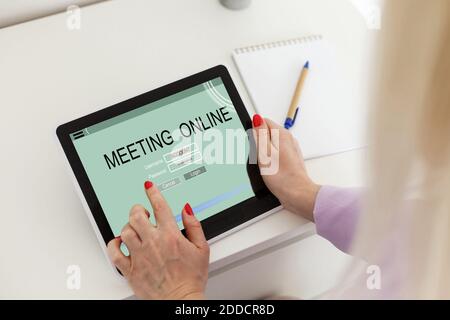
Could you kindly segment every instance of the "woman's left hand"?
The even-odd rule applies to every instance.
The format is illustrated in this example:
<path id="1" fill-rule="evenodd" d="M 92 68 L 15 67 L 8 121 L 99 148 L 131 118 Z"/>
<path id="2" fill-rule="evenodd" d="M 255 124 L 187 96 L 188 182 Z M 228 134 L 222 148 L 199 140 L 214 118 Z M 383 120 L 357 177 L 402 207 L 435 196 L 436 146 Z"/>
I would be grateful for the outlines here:
<path id="1" fill-rule="evenodd" d="M 182 212 L 182 219 L 186 232 L 187 238 L 183 236 L 177 225 L 171 209 L 159 190 L 150 182 L 145 183 L 146 192 L 152 206 L 156 221 L 156 226 L 151 223 L 148 212 L 142 205 L 134 205 L 130 212 L 129 222 L 123 229 L 120 236 L 108 242 L 108 253 L 111 259 L 127 280 L 137 297 L 147 299 L 203 299 L 206 283 L 208 278 L 209 246 L 206 240 L 200 223 L 194 215 L 190 205 L 186 204 Z M 126 257 L 120 250 L 121 240 L 125 243 L 130 254 Z"/>

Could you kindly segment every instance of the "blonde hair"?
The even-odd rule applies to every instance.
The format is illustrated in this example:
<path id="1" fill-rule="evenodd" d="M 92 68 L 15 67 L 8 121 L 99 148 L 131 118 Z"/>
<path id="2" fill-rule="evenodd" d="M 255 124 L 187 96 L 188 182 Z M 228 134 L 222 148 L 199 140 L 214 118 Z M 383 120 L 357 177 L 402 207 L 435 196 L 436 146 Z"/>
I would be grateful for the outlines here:
<path id="1" fill-rule="evenodd" d="M 450 0 L 393 0 L 386 3 L 381 32 L 382 47 L 378 69 L 378 86 L 375 94 L 370 123 L 371 134 L 369 187 L 364 214 L 360 219 L 351 252 L 356 256 L 364 257 L 368 263 L 380 266 L 382 284 L 385 288 L 379 298 L 417 298 L 421 299 L 450 298 Z M 353 266 L 351 272 L 345 279 L 347 286 L 341 283 L 341 290 L 336 293 L 342 297 L 371 297 L 372 293 L 350 289 L 355 283 L 354 275 L 359 274 L 360 280 L 368 277 L 364 268 Z"/>

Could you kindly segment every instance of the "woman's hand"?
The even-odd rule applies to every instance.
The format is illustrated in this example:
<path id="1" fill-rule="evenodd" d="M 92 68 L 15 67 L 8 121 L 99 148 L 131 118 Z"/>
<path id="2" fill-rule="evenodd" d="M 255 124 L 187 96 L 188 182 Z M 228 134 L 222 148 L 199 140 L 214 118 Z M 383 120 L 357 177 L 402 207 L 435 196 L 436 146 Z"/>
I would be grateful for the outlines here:
<path id="1" fill-rule="evenodd" d="M 123 229 L 120 236 L 108 242 L 108 253 L 111 259 L 127 280 L 137 297 L 147 299 L 203 299 L 208 275 L 209 253 L 209 246 L 206 240 L 200 223 L 195 217 L 188 202 L 182 212 L 182 220 L 186 230 L 187 238 L 183 236 L 178 228 L 171 210 L 161 193 L 152 183 L 147 181 L 145 184 L 146 192 L 152 206 L 156 221 L 156 227 L 149 219 L 150 213 L 141 205 L 134 205 L 130 212 L 129 222 Z M 125 256 L 120 250 L 121 240 L 125 243 L 131 255 Z"/>
<path id="2" fill-rule="evenodd" d="M 256 114 L 253 118 L 254 135 L 257 147 L 258 157 L 258 164 L 260 168 L 264 182 L 272 193 L 279 199 L 283 207 L 308 219 L 313 221 L 313 213 L 316 195 L 321 186 L 314 183 L 308 176 L 306 171 L 302 154 L 297 141 L 290 132 L 269 119 L 263 119 L 260 115 Z"/>

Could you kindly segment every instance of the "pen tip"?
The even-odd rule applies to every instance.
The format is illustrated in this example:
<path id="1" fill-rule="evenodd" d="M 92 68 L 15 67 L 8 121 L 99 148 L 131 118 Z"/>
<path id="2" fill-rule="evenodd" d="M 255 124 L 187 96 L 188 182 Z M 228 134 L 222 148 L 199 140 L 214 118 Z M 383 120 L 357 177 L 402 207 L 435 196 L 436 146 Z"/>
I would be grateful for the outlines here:
<path id="1" fill-rule="evenodd" d="M 309 67 L 309 61 L 307 61 L 304 66 L 304 68 L 308 69 Z"/>

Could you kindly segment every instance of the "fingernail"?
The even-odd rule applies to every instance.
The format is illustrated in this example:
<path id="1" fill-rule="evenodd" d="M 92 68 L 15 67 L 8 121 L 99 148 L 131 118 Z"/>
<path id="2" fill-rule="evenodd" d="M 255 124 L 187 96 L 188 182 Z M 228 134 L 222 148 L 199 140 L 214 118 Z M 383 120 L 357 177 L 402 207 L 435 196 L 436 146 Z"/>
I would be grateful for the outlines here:
<path id="1" fill-rule="evenodd" d="M 145 210 L 145 212 L 148 218 L 150 217 L 150 212 L 149 214 L 148 210 Z"/>
<path id="2" fill-rule="evenodd" d="M 189 203 L 186 203 L 184 207 L 185 210 L 188 215 L 193 216 L 194 214 L 192 208 Z"/>
<path id="3" fill-rule="evenodd" d="M 259 127 L 263 123 L 263 119 L 259 114 L 255 114 L 253 117 L 253 123 L 254 127 Z"/>
<path id="4" fill-rule="evenodd" d="M 153 185 L 154 184 L 150 181 L 145 181 L 144 186 L 146 190 L 150 189 Z"/>

